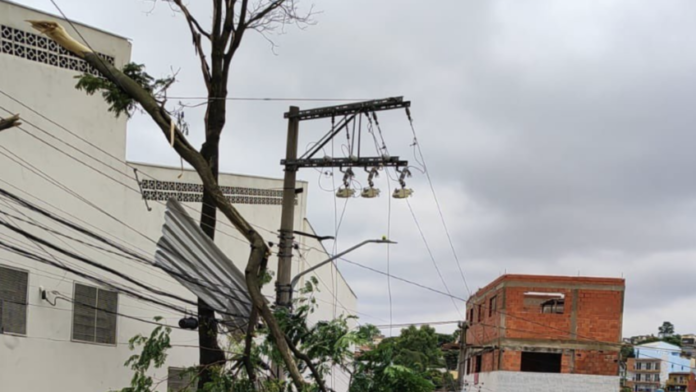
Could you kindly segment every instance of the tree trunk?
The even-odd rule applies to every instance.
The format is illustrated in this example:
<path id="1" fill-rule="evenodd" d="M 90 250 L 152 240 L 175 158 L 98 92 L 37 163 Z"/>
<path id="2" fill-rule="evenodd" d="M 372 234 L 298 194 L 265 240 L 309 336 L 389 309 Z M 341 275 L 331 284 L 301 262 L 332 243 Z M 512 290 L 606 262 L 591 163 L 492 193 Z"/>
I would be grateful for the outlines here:
<path id="1" fill-rule="evenodd" d="M 199 323 L 199 365 L 204 369 L 199 380 L 199 387 L 201 391 L 206 383 L 212 381 L 212 376 L 210 364 L 219 363 L 225 359 L 224 352 L 219 347 L 217 326 L 214 321 L 215 315 L 210 309 L 205 302 L 199 299 L 198 309 L 199 319 L 211 321 Z M 226 100 L 209 100 L 205 118 L 206 132 L 206 139 L 199 152 L 208 164 L 212 176 L 217 184 L 219 176 L 219 139 L 226 120 Z M 200 223 L 201 229 L 207 234 L 210 239 L 214 241 L 217 219 L 214 195 L 204 187 Z M 226 82 L 217 71 L 218 67 L 214 66 L 211 83 L 213 87 L 208 94 L 212 96 L 226 90 L 224 86 Z"/>
<path id="2" fill-rule="evenodd" d="M 203 370 L 200 375 L 198 383 L 198 389 L 203 390 L 205 384 L 212 381 L 212 372 L 215 370 L 209 365 L 217 363 L 224 363 L 225 355 L 219 345 L 217 324 L 215 320 L 215 313 L 206 302 L 199 298 L 198 301 L 198 309 L 199 327 L 198 331 L 199 341 L 199 364 Z M 204 188 L 200 222 L 200 227 L 212 241 L 215 237 L 217 208 L 215 206 L 215 202 L 211 192 Z M 200 153 L 208 162 L 210 166 L 212 175 L 217 182 L 218 176 L 218 163 L 217 154 L 211 154 L 209 150 L 203 148 Z"/>

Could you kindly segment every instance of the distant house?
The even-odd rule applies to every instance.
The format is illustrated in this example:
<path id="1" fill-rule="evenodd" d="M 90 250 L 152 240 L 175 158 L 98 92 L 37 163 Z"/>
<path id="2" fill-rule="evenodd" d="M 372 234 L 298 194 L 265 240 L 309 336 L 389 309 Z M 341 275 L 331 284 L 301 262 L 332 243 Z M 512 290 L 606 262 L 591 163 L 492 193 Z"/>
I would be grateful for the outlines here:
<path id="1" fill-rule="evenodd" d="M 662 376 L 662 359 L 658 358 L 629 358 L 627 362 L 627 369 L 626 386 L 630 388 L 635 392 L 650 392 L 657 391 L 665 382 L 666 378 Z"/>
<path id="2" fill-rule="evenodd" d="M 669 377 L 666 383 L 666 392 L 694 392 L 696 389 L 696 375 L 691 372 L 675 372 L 669 374 Z"/>
<path id="3" fill-rule="evenodd" d="M 696 357 L 696 334 L 685 334 L 681 336 L 682 349 L 683 353 L 690 357 Z"/>
<path id="4" fill-rule="evenodd" d="M 666 385 L 671 373 L 689 373 L 692 371 L 690 359 L 681 356 L 681 347 L 661 341 L 642 344 L 635 346 L 635 358 L 628 359 L 627 374 L 627 385 L 631 386 L 635 392 L 652 392 Z"/>

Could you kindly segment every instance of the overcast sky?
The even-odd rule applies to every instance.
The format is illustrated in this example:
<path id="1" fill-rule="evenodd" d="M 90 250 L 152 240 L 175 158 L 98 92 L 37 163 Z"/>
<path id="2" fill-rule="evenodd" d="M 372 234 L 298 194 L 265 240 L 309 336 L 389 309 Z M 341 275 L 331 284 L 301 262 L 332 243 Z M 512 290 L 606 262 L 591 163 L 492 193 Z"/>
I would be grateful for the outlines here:
<path id="1" fill-rule="evenodd" d="M 473 291 L 506 272 L 622 277 L 627 281 L 623 334 L 655 333 L 662 321 L 671 320 L 679 333 L 696 332 L 694 281 L 696 277 L 696 133 L 696 3 L 690 0 L 518 1 L 420 1 L 386 0 L 314 1 L 317 24 L 304 30 L 289 26 L 284 34 L 270 37 L 278 45 L 274 54 L 264 37 L 248 34 L 233 66 L 230 97 L 368 98 L 402 95 L 411 101 L 416 130 L 468 285 Z M 202 97 L 204 89 L 185 21 L 162 3 L 153 9 L 151 1 L 57 0 L 68 17 L 133 39 L 132 61 L 146 64 L 150 73 L 161 76 L 179 68 L 178 82 L 169 95 Z M 232 102 L 221 148 L 223 171 L 281 177 L 279 161 L 284 153 L 286 124 L 282 116 L 290 102 L 241 102 Z M 401 243 L 391 250 L 391 273 L 445 291 L 404 200 L 391 200 L 391 238 Z M 468 293 L 449 246 L 425 176 L 415 171 L 408 185 L 416 191 L 410 202 L 451 294 L 465 298 Z M 339 249 L 386 233 L 389 205 L 387 180 L 382 176 L 376 183 L 384 191 L 381 199 L 350 199 L 339 234 Z M 391 284 L 394 323 L 453 320 L 461 318 L 449 298 L 397 282 Z M 359 311 L 371 315 L 363 320 L 381 325 L 390 318 L 386 278 L 342 262 L 339 266 L 359 298 Z M 335 228 L 335 209 L 340 216 L 344 201 L 332 198 L 332 179 L 306 169 L 300 177 L 310 182 L 309 218 L 320 233 L 331 234 Z M 134 118 L 129 125 L 128 158 L 135 161 L 175 165 L 179 162 L 146 118 Z M 412 135 L 403 111 L 379 115 L 390 153 L 413 161 Z M 351 259 L 386 271 L 386 249 L 376 246 L 351 255 Z M 328 129 L 331 123 L 302 124 L 301 149 Z M 195 144 L 202 142 L 201 110 L 191 109 L 186 112 Z M 210 21 L 209 1 L 196 1 L 191 6 L 203 25 Z M 54 13 L 50 0 L 21 0 L 25 4 Z M 303 109 L 318 106 L 317 102 L 294 102 Z M 358 181 L 366 184 L 366 174 L 358 173 Z"/>

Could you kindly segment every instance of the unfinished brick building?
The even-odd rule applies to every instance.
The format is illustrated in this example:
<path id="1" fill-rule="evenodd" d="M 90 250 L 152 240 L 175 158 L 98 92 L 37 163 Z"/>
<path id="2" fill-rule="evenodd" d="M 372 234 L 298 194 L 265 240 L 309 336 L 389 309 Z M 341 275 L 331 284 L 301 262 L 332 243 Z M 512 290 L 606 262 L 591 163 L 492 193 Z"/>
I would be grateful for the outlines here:
<path id="1" fill-rule="evenodd" d="M 460 356 L 460 372 L 465 375 L 476 375 L 468 379 L 479 381 L 479 375 L 494 372 L 551 373 L 604 376 L 618 379 L 625 283 L 624 279 L 606 278 L 517 275 L 503 275 L 476 293 L 467 301 L 466 344 Z"/>

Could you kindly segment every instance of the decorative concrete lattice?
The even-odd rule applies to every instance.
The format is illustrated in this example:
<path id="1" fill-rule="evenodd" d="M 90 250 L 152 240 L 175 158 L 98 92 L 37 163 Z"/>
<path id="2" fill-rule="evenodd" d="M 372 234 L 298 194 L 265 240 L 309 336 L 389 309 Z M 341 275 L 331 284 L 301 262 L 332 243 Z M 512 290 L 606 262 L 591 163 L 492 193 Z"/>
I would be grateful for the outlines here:
<path id="1" fill-rule="evenodd" d="M 143 180 L 141 183 L 143 199 L 152 200 L 165 201 L 170 198 L 174 198 L 180 202 L 198 203 L 202 202 L 203 185 L 199 184 L 171 181 L 147 180 Z M 223 186 L 219 186 L 223 193 L 232 204 L 280 205 L 282 204 L 282 191 L 278 190 Z"/>
<path id="2" fill-rule="evenodd" d="M 28 32 L 3 25 L 0 25 L 0 53 L 7 54 L 57 67 L 95 75 L 99 75 L 99 72 L 85 61 L 77 56 L 61 47 L 51 40 L 40 35 Z M 114 57 L 100 53 L 96 53 L 102 58 L 113 66 L 115 61 Z"/>

